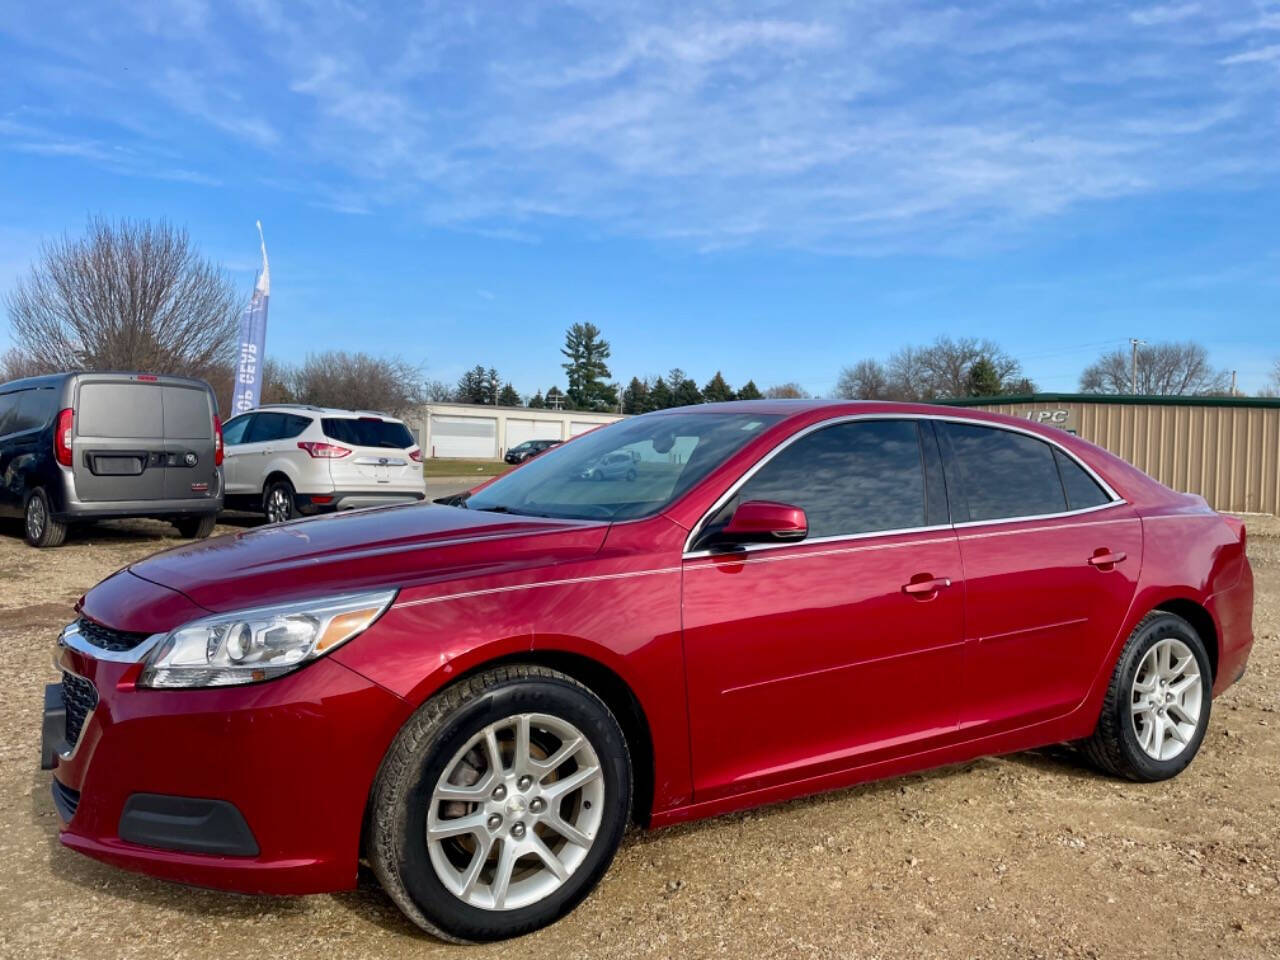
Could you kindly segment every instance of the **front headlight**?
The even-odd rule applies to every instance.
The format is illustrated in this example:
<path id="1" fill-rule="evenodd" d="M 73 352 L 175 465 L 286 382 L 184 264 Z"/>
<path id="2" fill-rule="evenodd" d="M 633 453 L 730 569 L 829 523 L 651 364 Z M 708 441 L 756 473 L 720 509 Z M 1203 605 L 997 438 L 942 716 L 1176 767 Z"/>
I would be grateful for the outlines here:
<path id="1" fill-rule="evenodd" d="M 321 656 L 369 628 L 395 598 L 395 590 L 346 595 L 208 616 L 171 631 L 152 650 L 137 684 L 154 688 L 210 687 L 251 683 L 275 678 Z"/>

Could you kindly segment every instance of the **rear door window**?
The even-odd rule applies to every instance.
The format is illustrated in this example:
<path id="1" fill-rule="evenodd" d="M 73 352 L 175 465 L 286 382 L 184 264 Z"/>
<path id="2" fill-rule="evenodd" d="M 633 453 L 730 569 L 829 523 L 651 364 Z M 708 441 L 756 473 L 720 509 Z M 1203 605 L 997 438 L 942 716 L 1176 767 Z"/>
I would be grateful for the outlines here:
<path id="1" fill-rule="evenodd" d="M 18 416 L 22 396 L 27 391 L 17 391 L 0 396 L 0 436 L 5 436 L 15 432 L 17 428 Z"/>
<path id="2" fill-rule="evenodd" d="M 162 439 L 164 435 L 164 422 L 163 407 L 155 385 L 135 382 L 88 382 L 80 385 L 76 423 L 77 435 L 87 437 L 139 439 L 143 440 Z"/>
<path id="3" fill-rule="evenodd" d="M 834 425 L 813 432 L 790 444 L 764 465 L 721 510 L 709 526 L 726 523 L 738 503 L 754 500 L 776 501 L 800 507 L 806 512 L 810 539 L 916 528 L 926 525 L 925 483 L 918 429 L 914 420 L 869 420 Z"/>
<path id="4" fill-rule="evenodd" d="M 253 421 L 247 431 L 243 442 L 248 443 L 266 442 L 281 439 L 285 436 L 286 427 L 284 414 L 278 413 L 259 413 L 254 416 Z"/>
<path id="5" fill-rule="evenodd" d="M 968 505 L 968 520 L 975 521 L 1029 517 L 1066 512 L 1067 506 L 1052 447 L 1046 442 L 1022 433 L 980 425 L 944 422 L 941 427 L 950 444 Z"/>
<path id="6" fill-rule="evenodd" d="M 163 406 L 164 433 L 167 439 L 208 439 L 212 437 L 212 413 L 209 396 L 203 389 L 165 385 L 161 387 Z"/>
<path id="7" fill-rule="evenodd" d="M 1088 473 L 1073 459 L 1056 448 L 1054 453 L 1065 490 L 1069 510 L 1077 510 L 1100 506 L 1110 501 L 1110 497 Z"/>
<path id="8" fill-rule="evenodd" d="M 414 446 L 415 442 L 408 428 L 402 423 L 372 419 L 331 418 L 326 416 L 322 421 L 323 432 L 327 437 L 344 444 L 356 446 L 381 448 L 404 449 Z"/>
<path id="9" fill-rule="evenodd" d="M 57 391 L 50 387 L 27 390 L 23 392 L 18 412 L 18 425 L 15 430 L 31 430 L 42 429 L 50 424 L 57 410 Z"/>

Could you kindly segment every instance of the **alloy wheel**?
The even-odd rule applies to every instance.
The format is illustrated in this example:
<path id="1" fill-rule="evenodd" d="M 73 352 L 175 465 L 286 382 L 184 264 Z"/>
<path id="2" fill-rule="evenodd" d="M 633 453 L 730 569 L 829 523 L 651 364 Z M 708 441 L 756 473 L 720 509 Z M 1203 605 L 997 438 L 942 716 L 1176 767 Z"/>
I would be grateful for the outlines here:
<path id="1" fill-rule="evenodd" d="M 1185 643 L 1175 637 L 1167 637 L 1157 641 L 1142 658 L 1134 679 L 1131 698 L 1131 712 L 1133 727 L 1139 745 L 1148 756 L 1159 761 L 1169 761 L 1181 754 L 1194 737 L 1200 723 L 1203 700 L 1202 678 L 1195 655 Z"/>
<path id="2" fill-rule="evenodd" d="M 267 503 L 267 517 L 270 522 L 278 523 L 290 520 L 292 513 L 292 504 L 288 491 L 281 487 L 276 487 L 270 492 Z"/>
<path id="3" fill-rule="evenodd" d="M 448 762 L 432 794 L 426 825 L 426 837 L 432 866 L 445 888 L 465 903 L 485 910 L 514 910 L 537 902 L 558 890 L 585 860 L 596 838 L 604 813 L 605 785 L 600 761 L 586 736 L 573 724 L 548 714 L 524 713 L 492 723 L 473 736 Z"/>
<path id="4" fill-rule="evenodd" d="M 28 538 L 33 543 L 38 542 L 43 536 L 47 520 L 46 509 L 43 501 L 39 495 L 31 497 L 28 502 L 25 521 Z"/>

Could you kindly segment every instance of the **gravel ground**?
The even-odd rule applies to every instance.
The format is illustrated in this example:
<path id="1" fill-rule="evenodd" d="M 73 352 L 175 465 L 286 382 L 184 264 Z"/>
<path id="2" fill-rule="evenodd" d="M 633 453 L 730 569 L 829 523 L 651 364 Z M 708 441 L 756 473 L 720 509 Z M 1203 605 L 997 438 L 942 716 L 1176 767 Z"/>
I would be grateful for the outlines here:
<path id="1" fill-rule="evenodd" d="M 1280 658 L 1280 521 L 1248 518 L 1258 593 L 1256 648 L 1247 677 L 1216 703 L 1208 737 L 1194 765 L 1173 782 L 1145 787 L 1099 777 L 1063 748 L 990 759 L 653 833 L 632 833 L 598 891 L 570 917 L 520 943 L 546 956 L 963 957 L 1276 957 L 1280 955 Z M 49 665 L 53 637 L 82 591 L 125 563 L 176 542 L 169 527 L 136 520 L 100 525 L 50 552 L 26 549 L 15 523 L 0 527 L 0 639 L 13 681 L 0 689 L 0 958 L 311 958 L 324 953 L 349 958 L 509 955 L 512 946 L 451 947 L 425 937 L 403 919 L 368 876 L 350 893 L 302 898 L 253 898 L 185 888 L 118 871 L 71 853 L 58 844 L 47 775 L 37 769 L 41 686 L 57 678 Z"/>

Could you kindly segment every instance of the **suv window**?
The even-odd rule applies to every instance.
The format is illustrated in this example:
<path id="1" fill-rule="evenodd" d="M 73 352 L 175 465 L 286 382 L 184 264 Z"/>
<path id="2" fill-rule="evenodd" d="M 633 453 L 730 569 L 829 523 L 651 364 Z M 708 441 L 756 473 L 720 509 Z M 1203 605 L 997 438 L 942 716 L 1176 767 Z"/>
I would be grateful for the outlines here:
<path id="1" fill-rule="evenodd" d="M 308 426 L 313 422 L 311 418 L 305 416 L 293 414 L 285 414 L 283 430 L 281 439 L 290 439 L 298 436 L 305 431 Z"/>
<path id="2" fill-rule="evenodd" d="M 340 443 L 356 446 L 399 449 L 406 449 L 416 445 L 413 437 L 407 427 L 402 423 L 371 418 L 336 418 L 324 417 L 322 421 L 322 429 L 326 436 Z"/>
<path id="3" fill-rule="evenodd" d="M 285 415 L 280 413 L 259 413 L 254 415 L 252 422 L 246 432 L 242 443 L 256 443 L 276 440 L 285 438 Z"/>
<path id="4" fill-rule="evenodd" d="M 231 419 L 223 428 L 223 434 L 224 444 L 233 445 L 246 442 L 244 435 L 253 418 L 252 413 Z"/>
<path id="5" fill-rule="evenodd" d="M 717 513 L 709 528 L 726 523 L 739 502 L 754 500 L 777 501 L 804 508 L 808 522 L 810 539 L 925 526 L 926 506 L 924 476 L 917 424 L 910 420 L 870 420 L 833 425 L 804 436 L 781 451 L 744 484 L 736 496 Z"/>
<path id="6" fill-rule="evenodd" d="M 1076 510 L 1103 505 L 1111 499 L 1098 484 L 1076 461 L 1056 448 L 1054 454 L 1062 480 L 1069 509 Z"/>
<path id="7" fill-rule="evenodd" d="M 1046 442 L 1014 431 L 970 424 L 943 422 L 941 427 L 950 444 L 968 505 L 968 520 L 977 521 L 1043 515 L 1065 512 L 1067 505 L 1052 446 Z"/>

